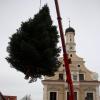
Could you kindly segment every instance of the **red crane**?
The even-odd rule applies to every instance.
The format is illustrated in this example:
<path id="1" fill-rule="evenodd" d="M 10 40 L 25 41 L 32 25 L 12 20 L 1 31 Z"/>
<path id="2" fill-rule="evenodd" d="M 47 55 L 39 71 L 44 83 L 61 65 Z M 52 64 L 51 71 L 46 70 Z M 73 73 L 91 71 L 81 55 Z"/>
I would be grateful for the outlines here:
<path id="1" fill-rule="evenodd" d="M 58 0 L 54 0 L 56 8 L 57 16 L 58 22 L 60 33 L 62 45 L 63 53 L 64 62 L 65 66 L 66 76 L 66 82 L 68 83 L 69 91 L 69 100 L 74 100 L 74 94 L 73 85 L 71 77 L 71 74 L 69 66 L 69 62 L 68 55 L 66 51 L 65 41 L 64 38 L 62 25 L 60 13 L 58 2 Z"/>

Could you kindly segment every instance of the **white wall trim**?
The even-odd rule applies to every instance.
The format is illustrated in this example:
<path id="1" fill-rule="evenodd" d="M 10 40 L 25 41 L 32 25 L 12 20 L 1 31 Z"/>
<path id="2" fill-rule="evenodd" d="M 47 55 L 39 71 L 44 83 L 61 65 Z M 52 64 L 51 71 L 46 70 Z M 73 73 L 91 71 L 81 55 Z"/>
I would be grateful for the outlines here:
<path id="1" fill-rule="evenodd" d="M 44 85 L 43 92 L 43 100 L 47 100 L 47 85 Z"/>
<path id="2" fill-rule="evenodd" d="M 99 100 L 99 87 L 97 85 L 96 90 L 96 100 Z"/>

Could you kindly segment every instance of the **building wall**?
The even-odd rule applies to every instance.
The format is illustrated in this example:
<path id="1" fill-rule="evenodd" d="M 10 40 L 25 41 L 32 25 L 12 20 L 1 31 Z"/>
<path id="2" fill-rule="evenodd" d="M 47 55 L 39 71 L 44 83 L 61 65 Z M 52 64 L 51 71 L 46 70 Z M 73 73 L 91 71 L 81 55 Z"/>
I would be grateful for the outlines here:
<path id="1" fill-rule="evenodd" d="M 5 100 L 17 100 L 17 96 L 4 96 Z"/>
<path id="2" fill-rule="evenodd" d="M 5 100 L 5 99 L 2 93 L 0 91 L 0 100 Z"/>
<path id="3" fill-rule="evenodd" d="M 48 85 L 48 92 L 53 92 L 53 91 L 57 92 L 57 100 L 65 99 L 64 98 L 64 86 L 62 85 L 58 85 L 52 84 L 54 85 Z"/>
<path id="4" fill-rule="evenodd" d="M 79 57 L 76 53 L 75 46 L 76 46 L 74 38 L 75 34 L 73 30 L 74 29 L 70 29 L 72 30 L 72 32 L 68 32 L 68 29 L 66 35 L 67 43 L 66 43 L 68 58 L 71 59 L 71 63 L 69 65 L 71 73 L 72 80 L 73 82 L 74 92 L 77 92 L 77 100 L 85 100 L 86 96 L 87 98 L 87 92 L 88 94 L 89 96 L 92 92 L 93 94 L 93 100 L 99 100 L 99 88 L 100 82 L 98 80 L 98 76 L 96 72 L 93 72 L 86 68 L 88 67 L 85 66 L 85 62 L 83 58 Z M 66 80 L 67 76 L 66 76 L 64 63 L 63 61 L 63 57 L 62 57 L 60 58 L 59 59 L 60 63 L 61 61 L 61 65 L 60 67 L 53 77 L 45 77 L 45 78 L 42 82 L 44 86 L 44 99 L 42 100 L 51 100 L 49 99 L 50 91 L 56 91 L 57 93 L 57 100 L 67 100 L 67 92 L 69 92 L 68 82 L 67 84 Z M 63 74 L 63 79 L 62 81 L 59 77 L 60 74 Z M 83 76 L 81 76 L 82 73 Z M 83 77 L 83 80 L 82 78 Z"/>
<path id="5" fill-rule="evenodd" d="M 77 92 L 78 96 L 77 95 L 77 100 L 85 100 L 86 94 L 89 93 L 93 93 L 93 100 L 100 100 L 98 99 L 99 97 L 99 93 L 97 93 L 98 91 L 96 90 L 98 86 L 99 89 L 99 86 L 100 82 L 96 79 L 98 78 L 94 78 L 95 72 L 93 72 L 89 70 L 85 67 L 85 63 L 82 58 L 77 57 L 76 54 L 73 54 L 72 57 L 71 56 L 72 63 L 70 64 L 70 68 L 72 76 L 72 78 L 75 73 L 77 75 L 77 79 L 76 81 L 74 80 L 73 79 L 74 91 Z M 65 69 L 63 65 L 63 61 L 61 60 L 64 58 L 60 58 L 61 62 L 62 62 L 61 66 L 57 72 L 56 71 L 55 76 L 51 77 L 47 77 L 45 78 L 46 82 L 47 90 L 46 90 L 48 94 L 47 93 L 47 97 L 48 99 L 45 100 L 49 100 L 49 94 L 51 94 L 48 92 L 53 91 L 57 91 L 58 95 L 57 93 L 58 97 L 57 95 L 57 100 L 67 100 L 66 97 L 67 99 L 67 95 L 66 95 L 69 90 L 68 89 L 68 85 L 65 81 L 66 78 Z M 61 74 L 61 72 L 64 76 L 64 79 L 62 83 L 62 85 L 59 85 L 61 80 L 59 80 L 59 74 Z M 79 76 L 80 72 L 82 74 L 84 74 L 84 79 L 83 81 L 79 81 Z M 53 81 L 55 81 L 56 79 L 56 82 L 53 83 Z M 73 56 L 76 58 L 72 58 Z M 44 80 L 43 83 L 44 84 L 45 84 Z M 77 66 L 80 65 L 80 67 Z"/>

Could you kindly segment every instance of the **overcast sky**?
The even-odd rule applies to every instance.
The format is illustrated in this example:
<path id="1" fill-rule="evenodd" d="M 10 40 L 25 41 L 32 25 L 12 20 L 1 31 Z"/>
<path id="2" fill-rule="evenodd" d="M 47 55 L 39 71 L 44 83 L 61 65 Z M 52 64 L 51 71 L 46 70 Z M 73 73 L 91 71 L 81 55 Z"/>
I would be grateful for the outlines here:
<path id="1" fill-rule="evenodd" d="M 44 100 L 40 98 L 43 98 L 43 87 L 40 80 L 37 81 L 37 82 L 30 84 L 29 84 L 27 80 L 24 79 L 24 75 L 20 72 L 19 72 L 12 68 L 10 68 L 10 66 L 5 59 L 6 58 L 8 54 L 6 51 L 7 45 L 8 45 L 9 37 L 17 31 L 15 30 L 19 28 L 22 21 L 26 21 L 28 18 L 32 17 L 39 11 L 40 5 L 40 0 L 4 0 L 0 0 L 0 90 L 3 94 L 8 95 L 14 95 L 18 96 L 18 100 L 19 100 L 24 96 L 27 94 L 31 94 L 32 99 L 35 100 Z M 98 73 L 100 77 L 100 56 L 99 58 L 100 52 L 100 26 L 100 0 L 58 0 L 59 2 L 62 19 L 64 31 L 68 26 L 68 18 L 70 18 L 71 22 L 71 27 L 73 27 L 75 29 L 76 33 L 75 35 L 76 47 L 77 54 L 81 57 L 86 61 L 85 66 L 86 64 L 87 68 L 93 71 Z M 57 23 L 54 1 L 55 0 L 41 0 L 42 1 L 41 6 L 42 6 L 47 3 L 49 5 L 50 9 L 50 11 L 54 24 L 58 26 Z"/>

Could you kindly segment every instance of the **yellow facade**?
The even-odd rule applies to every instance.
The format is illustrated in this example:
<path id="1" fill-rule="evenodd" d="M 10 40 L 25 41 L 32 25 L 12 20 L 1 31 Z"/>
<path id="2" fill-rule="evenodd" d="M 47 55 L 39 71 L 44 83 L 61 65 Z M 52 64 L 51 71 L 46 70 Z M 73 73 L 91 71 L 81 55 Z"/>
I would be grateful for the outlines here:
<path id="1" fill-rule="evenodd" d="M 72 77 L 75 95 L 75 100 L 98 100 L 100 99 L 99 96 L 99 88 L 100 82 L 98 80 L 98 74 L 95 72 L 93 72 L 87 69 L 86 65 L 85 67 L 85 62 L 82 57 L 77 56 L 75 46 L 76 46 L 74 38 L 75 34 L 75 30 L 74 29 L 69 27 L 70 28 L 66 29 L 65 38 L 66 36 L 66 47 L 68 55 L 68 56 L 71 60 L 70 68 L 71 72 L 71 75 Z M 68 85 L 66 82 L 66 76 L 64 64 L 62 56 L 60 59 L 59 57 L 60 62 L 62 63 L 60 67 L 53 77 L 45 77 L 45 78 L 42 82 L 44 87 L 43 92 L 44 92 L 43 96 L 43 100 L 68 100 L 68 96 L 69 92 Z"/>

